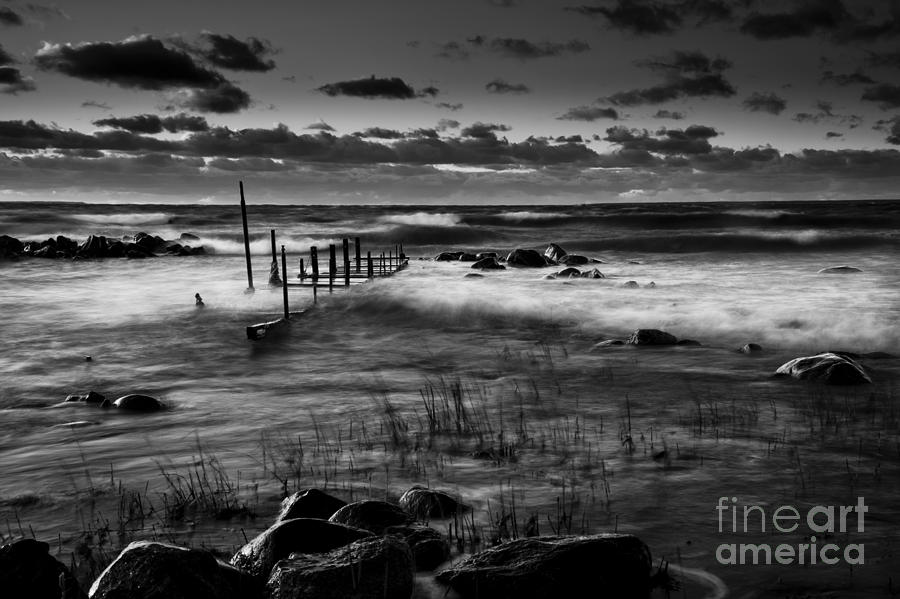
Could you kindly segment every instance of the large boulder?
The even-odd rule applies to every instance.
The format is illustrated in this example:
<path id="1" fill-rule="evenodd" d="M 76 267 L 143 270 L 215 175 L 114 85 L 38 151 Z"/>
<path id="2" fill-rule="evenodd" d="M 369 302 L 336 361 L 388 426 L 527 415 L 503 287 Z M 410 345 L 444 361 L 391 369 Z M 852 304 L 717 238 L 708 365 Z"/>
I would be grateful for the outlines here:
<path id="1" fill-rule="evenodd" d="M 583 278 L 598 279 L 602 279 L 606 278 L 604 274 L 597 269 L 595 267 L 589 271 L 583 271 L 580 276 Z"/>
<path id="2" fill-rule="evenodd" d="M 631 535 L 605 534 L 607 535 L 543 537 L 522 538 L 504 543 L 468 557 L 438 574 L 435 579 L 442 584 L 448 586 L 462 598 L 490 597 L 494 599 L 523 599 L 553 597 L 608 597 L 621 599 L 649 597 L 651 582 L 651 553 L 640 539 Z"/>
<path id="3" fill-rule="evenodd" d="M 863 271 L 858 268 L 850 266 L 843 265 L 841 266 L 836 266 L 824 268 L 818 271 L 818 274 L 841 274 L 858 273 Z"/>
<path id="4" fill-rule="evenodd" d="M 471 265 L 471 268 L 475 269 L 486 270 L 501 270 L 505 269 L 505 266 L 499 263 L 496 257 L 485 257 L 478 260 Z"/>
<path id="5" fill-rule="evenodd" d="M 749 354 L 754 354 L 762 352 L 763 348 L 758 344 L 750 342 L 744 345 L 738 350 L 740 353 Z"/>
<path id="6" fill-rule="evenodd" d="M 106 256 L 108 244 L 106 236 L 99 236 L 91 235 L 77 248 L 77 256 L 84 258 L 100 258 Z"/>
<path id="7" fill-rule="evenodd" d="M 543 267 L 549 265 L 545 257 L 535 250 L 529 249 L 516 249 L 509 253 L 506 260 L 508 265 L 522 267 Z"/>
<path id="8" fill-rule="evenodd" d="M 499 259 L 499 256 L 497 252 L 480 252 L 476 254 L 476 260 L 481 260 L 485 258 L 492 258 Z"/>
<path id="9" fill-rule="evenodd" d="M 626 341 L 626 344 L 633 345 L 675 345 L 677 342 L 677 338 L 669 333 L 655 329 L 636 329 Z"/>
<path id="10" fill-rule="evenodd" d="M 812 356 L 795 358 L 776 369 L 776 374 L 789 376 L 803 380 L 816 380 L 835 385 L 849 385 L 871 383 L 871 379 L 866 372 L 863 366 L 848 356 L 830 352 L 827 352 Z"/>
<path id="11" fill-rule="evenodd" d="M 446 518 L 469 510 L 468 507 L 446 492 L 426 488 L 415 484 L 399 498 L 399 505 L 410 514 L 419 520 L 426 520 L 430 518 Z"/>
<path id="12" fill-rule="evenodd" d="M 347 545 L 355 541 L 371 536 L 370 532 L 344 525 L 313 518 L 298 518 L 279 522 L 264 531 L 241 548 L 231 559 L 231 564 L 256 577 L 266 579 L 278 561 L 294 554 L 324 553 Z"/>
<path id="13" fill-rule="evenodd" d="M 328 599 L 408 599 L 412 594 L 414 586 L 414 561 L 409 546 L 396 535 L 362 540 L 325 554 L 295 554 L 277 563 L 266 585 L 266 599 L 292 599 L 305 598 Z"/>
<path id="14" fill-rule="evenodd" d="M 165 240 L 158 236 L 150 235 L 145 232 L 140 232 L 133 236 L 133 242 L 148 252 L 164 252 L 167 244 Z"/>
<path id="15" fill-rule="evenodd" d="M 7 235 L 0 235 L 0 258 L 13 258 L 23 253 L 24 245 L 20 240 Z"/>
<path id="16" fill-rule="evenodd" d="M 399 506 L 382 501 L 374 500 L 363 500 L 346 505 L 332 515 L 329 521 L 367 530 L 377 534 L 382 534 L 387 527 L 408 524 L 415 519 Z"/>
<path id="17" fill-rule="evenodd" d="M 545 251 L 544 256 L 549 260 L 554 263 L 562 262 L 567 255 L 566 251 L 560 246 L 552 242 Z"/>
<path id="18" fill-rule="evenodd" d="M 82 599 L 88 598 L 67 567 L 49 555 L 49 544 L 31 539 L 23 539 L 0 547 L 0 596 L 10 599 Z"/>
<path id="19" fill-rule="evenodd" d="M 571 254 L 568 254 L 558 261 L 568 266 L 575 266 L 587 264 L 590 262 L 590 259 L 584 256 Z"/>
<path id="20" fill-rule="evenodd" d="M 280 513 L 276 522 L 296 518 L 311 518 L 327 520 L 338 510 L 347 504 L 346 502 L 315 488 L 310 488 L 293 494 L 282 501 Z"/>
<path id="21" fill-rule="evenodd" d="M 457 251 L 458 252 L 443 252 L 434 258 L 434 261 L 459 261 L 460 257 L 465 253 Z"/>
<path id="22" fill-rule="evenodd" d="M 568 267 L 556 273 L 556 278 L 574 278 L 581 277 L 582 273 L 579 269 L 572 267 Z"/>
<path id="23" fill-rule="evenodd" d="M 152 412 L 162 410 L 165 406 L 157 399 L 150 396 L 138 394 L 130 394 L 118 398 L 112 403 L 116 408 L 124 410 L 140 412 Z"/>
<path id="24" fill-rule="evenodd" d="M 413 525 L 411 526 L 403 526 L 389 527 L 385 530 L 385 534 L 400 535 L 409 546 L 413 554 L 416 571 L 432 571 L 445 562 L 450 558 L 450 545 L 437 530 L 422 525 Z"/>
<path id="25" fill-rule="evenodd" d="M 92 599 L 248 599 L 259 596 L 259 583 L 240 571 L 205 551 L 184 548 L 156 542 L 139 541 L 129 544 L 94 582 L 89 594 Z"/>

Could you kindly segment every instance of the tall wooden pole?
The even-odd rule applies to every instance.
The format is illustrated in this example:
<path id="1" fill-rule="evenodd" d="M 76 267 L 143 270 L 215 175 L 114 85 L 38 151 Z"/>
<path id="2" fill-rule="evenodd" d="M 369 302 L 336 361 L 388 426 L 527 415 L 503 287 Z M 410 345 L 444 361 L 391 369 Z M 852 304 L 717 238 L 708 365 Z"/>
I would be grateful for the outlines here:
<path id="1" fill-rule="evenodd" d="M 360 237 L 355 237 L 355 252 L 356 270 L 357 274 L 361 272 L 361 250 Z"/>
<path id="2" fill-rule="evenodd" d="M 246 261 L 248 281 L 248 290 L 254 290 L 253 282 L 251 260 L 249 241 L 248 224 L 247 220 L 246 205 L 244 195 L 243 183 L 240 180 L 239 185 L 241 200 L 241 206 L 243 229 L 243 233 Z"/>
<path id="3" fill-rule="evenodd" d="M 287 276 L 282 277 L 283 300 L 284 308 L 284 318 L 289 319 L 288 285 Z M 286 274 L 286 257 L 285 246 L 281 245 L 281 252 L 282 272 Z"/>
<path id="4" fill-rule="evenodd" d="M 345 287 L 348 287 L 350 284 L 350 265 L 349 244 L 349 240 L 345 237 L 342 241 L 344 278 Z"/>

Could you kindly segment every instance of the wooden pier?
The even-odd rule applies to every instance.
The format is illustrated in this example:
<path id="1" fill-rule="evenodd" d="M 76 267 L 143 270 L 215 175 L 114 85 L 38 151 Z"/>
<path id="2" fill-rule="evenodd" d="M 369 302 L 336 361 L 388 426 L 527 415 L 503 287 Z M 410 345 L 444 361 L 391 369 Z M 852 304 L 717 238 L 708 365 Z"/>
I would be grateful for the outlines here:
<path id="1" fill-rule="evenodd" d="M 264 338 L 271 332 L 289 324 L 291 319 L 303 314 L 307 311 L 291 312 L 289 306 L 289 288 L 311 288 L 314 306 L 318 301 L 319 291 L 326 291 L 330 294 L 341 289 L 347 290 L 378 278 L 390 277 L 408 266 L 408 261 L 401 242 L 386 250 L 367 251 L 363 257 L 360 237 L 353 237 L 353 257 L 350 252 L 351 245 L 350 238 L 342 238 L 339 263 L 336 244 L 329 244 L 326 264 L 320 264 L 319 246 L 310 246 L 308 256 L 299 258 L 299 265 L 295 276 L 288 275 L 286 247 L 281 245 L 280 276 L 276 243 L 276 230 L 270 230 L 272 251 L 272 260 L 269 279 L 269 288 L 282 287 L 284 310 L 282 318 L 246 326 L 247 339 L 256 340 Z M 248 283 L 248 292 L 254 291 L 245 198 L 243 185 L 239 182 Z"/>

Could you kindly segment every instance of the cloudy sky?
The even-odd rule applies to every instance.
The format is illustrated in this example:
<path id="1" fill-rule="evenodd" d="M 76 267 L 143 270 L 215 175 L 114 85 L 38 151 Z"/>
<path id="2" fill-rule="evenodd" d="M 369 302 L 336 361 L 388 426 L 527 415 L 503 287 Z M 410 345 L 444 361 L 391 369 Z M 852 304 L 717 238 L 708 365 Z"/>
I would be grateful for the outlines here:
<path id="1" fill-rule="evenodd" d="M 430 204 L 877 198 L 897 197 L 900 178 L 900 0 L 877 0 L 559 0 L 265 0 L 253 3 L 218 0 L 30 3 L 24 0 L 0 0 L 0 200 L 234 202 L 239 178 L 255 202 L 330 203 L 417 202 Z"/>

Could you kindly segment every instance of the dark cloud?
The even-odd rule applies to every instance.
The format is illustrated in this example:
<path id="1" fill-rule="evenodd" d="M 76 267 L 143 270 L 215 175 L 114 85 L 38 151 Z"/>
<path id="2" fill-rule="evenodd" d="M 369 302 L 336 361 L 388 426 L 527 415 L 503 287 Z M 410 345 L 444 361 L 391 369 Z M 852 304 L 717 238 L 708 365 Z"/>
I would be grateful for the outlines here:
<path id="1" fill-rule="evenodd" d="M 496 138 L 495 132 L 506 132 L 511 130 L 510 126 L 503 124 L 498 124 L 477 122 L 461 130 L 461 135 L 465 137 L 480 138 Z"/>
<path id="2" fill-rule="evenodd" d="M 653 116 L 653 118 L 660 119 L 664 119 L 681 120 L 685 118 L 684 114 L 680 112 L 661 109 L 656 112 Z"/>
<path id="3" fill-rule="evenodd" d="M 900 107 L 900 86 L 892 84 L 883 83 L 866 89 L 860 99 L 876 103 L 884 110 Z"/>
<path id="4" fill-rule="evenodd" d="M 371 76 L 370 78 L 329 83 L 318 88 L 319 91 L 333 97 L 340 95 L 370 99 L 410 99 L 416 97 L 415 90 L 398 77 L 386 78 L 378 78 Z"/>
<path id="5" fill-rule="evenodd" d="M 604 99 L 614 105 L 625 106 L 633 106 L 647 104 L 658 104 L 684 97 L 730 97 L 736 94 L 734 87 L 724 77 L 722 72 L 732 66 L 729 60 L 719 57 L 712 59 L 699 52 L 676 52 L 668 58 L 660 58 L 637 62 L 638 65 L 662 74 L 666 82 L 655 86 L 630 90 L 614 94 Z"/>
<path id="6" fill-rule="evenodd" d="M 435 97 L 441 92 L 438 88 L 432 85 L 431 85 L 421 89 L 416 93 L 417 97 Z"/>
<path id="7" fill-rule="evenodd" d="M 138 135 L 122 131 L 100 132 L 93 135 L 89 135 L 75 131 L 46 126 L 32 121 L 11 120 L 13 121 L 0 121 L 0 147 L 20 149 L 53 149 L 133 151 L 161 151 L 177 149 L 176 143 Z"/>
<path id="8" fill-rule="evenodd" d="M 167 47 L 161 41 L 150 36 L 128 38 L 117 42 L 89 42 L 78 44 L 45 44 L 36 55 L 35 62 L 41 69 L 56 71 L 74 77 L 98 82 L 115 84 L 123 87 L 156 90 L 184 87 L 211 89 L 218 88 L 227 83 L 222 75 L 199 65 L 184 51 Z"/>
<path id="9" fill-rule="evenodd" d="M 619 115 L 615 108 L 583 105 L 570 108 L 562 115 L 556 118 L 558 120 L 581 121 L 592 122 L 601 119 L 607 119 L 618 120 Z"/>
<path id="10" fill-rule="evenodd" d="M 451 129 L 455 129 L 460 127 L 460 122 L 454 119 L 450 119 L 442 118 L 438 122 L 436 129 L 439 131 L 445 131 Z"/>
<path id="11" fill-rule="evenodd" d="M 222 35 L 205 31 L 201 36 L 201 42 L 191 49 L 216 66 L 233 70 L 256 71 L 266 72 L 275 68 L 275 62 L 267 57 L 275 53 L 270 42 L 253 37 L 249 37 L 244 42 L 230 35 Z"/>
<path id="12" fill-rule="evenodd" d="M 158 134 L 164 130 L 173 133 L 183 131 L 196 132 L 209 130 L 209 125 L 203 117 L 181 113 L 177 115 L 162 117 L 150 114 L 137 115 L 128 117 L 112 117 L 91 121 L 95 125 L 101 127 L 107 127 L 124 130 L 134 133 L 151 134 Z"/>
<path id="13" fill-rule="evenodd" d="M 819 100 L 815 105 L 817 109 L 816 113 L 804 112 L 798 113 L 794 115 L 793 120 L 802 123 L 809 123 L 818 124 L 822 122 L 828 122 L 847 126 L 851 129 L 858 127 L 862 122 L 862 117 L 851 114 L 837 114 L 833 112 L 833 103 Z"/>
<path id="14" fill-rule="evenodd" d="M 760 92 L 753 92 L 750 96 L 744 99 L 743 104 L 744 109 L 753 112 L 766 112 L 774 115 L 778 115 L 786 109 L 786 101 L 782 98 L 771 92 L 764 93 Z"/>
<path id="15" fill-rule="evenodd" d="M 712 151 L 712 147 L 708 140 L 718 135 L 718 131 L 712 127 L 697 125 L 692 125 L 685 129 L 662 129 L 651 135 L 647 130 L 630 129 L 623 126 L 608 128 L 604 140 L 619 145 L 625 150 L 668 155 L 685 155 L 706 154 Z"/>
<path id="16" fill-rule="evenodd" d="M 556 137 L 554 141 L 558 143 L 583 143 L 584 140 L 582 136 L 575 134 L 577 135 L 564 136 L 560 136 Z"/>
<path id="17" fill-rule="evenodd" d="M 332 132 L 336 131 L 336 129 L 327 123 L 323 121 L 318 121 L 320 122 L 310 124 L 305 127 L 306 129 L 313 130 L 319 130 L 323 131 Z"/>
<path id="18" fill-rule="evenodd" d="M 579 6 L 566 9 L 587 16 L 602 16 L 606 18 L 612 27 L 629 31 L 639 35 L 652 34 L 671 33 L 682 24 L 682 19 L 679 13 L 670 7 L 658 2 L 644 2 L 636 0 L 620 0 L 611 8 L 603 6 Z"/>
<path id="19" fill-rule="evenodd" d="M 184 98 L 177 101 L 178 105 L 186 109 L 206 113 L 234 113 L 249 107 L 251 99 L 247 92 L 228 82 L 224 82 L 217 87 L 209 89 L 197 89 L 189 90 Z"/>
<path id="20" fill-rule="evenodd" d="M 463 108 L 463 103 L 456 103 L 440 102 L 434 105 L 440 108 L 446 109 L 452 112 L 455 112 Z"/>
<path id="21" fill-rule="evenodd" d="M 2 46 L 0 46 L 0 66 L 15 64 L 16 62 L 14 58 L 4 50 Z"/>
<path id="22" fill-rule="evenodd" d="M 411 131 L 404 137 L 411 138 L 427 138 L 438 139 L 439 135 L 436 129 L 432 128 L 418 128 Z"/>
<path id="23" fill-rule="evenodd" d="M 404 137 L 404 134 L 397 130 L 378 127 L 371 127 L 359 132 L 352 134 L 358 137 L 362 137 L 382 139 L 400 139 Z"/>
<path id="24" fill-rule="evenodd" d="M 33 80 L 29 77 L 23 77 L 18 68 L 6 66 L 0 67 L 0 93 L 15 95 L 21 92 L 35 91 L 36 87 Z"/>
<path id="25" fill-rule="evenodd" d="M 498 78 L 493 80 L 485 85 L 485 89 L 490 93 L 505 94 L 522 94 L 531 92 L 530 88 L 523 84 L 512 84 Z"/>
<path id="26" fill-rule="evenodd" d="M 558 43 L 554 42 L 544 42 L 536 43 L 520 38 L 495 38 L 485 45 L 492 52 L 505 56 L 512 57 L 524 60 L 558 56 L 569 54 L 576 54 L 588 51 L 590 47 L 587 43 L 581 40 L 574 39 L 567 42 Z"/>
<path id="27" fill-rule="evenodd" d="M 451 41 L 443 44 L 438 47 L 437 57 L 453 60 L 467 60 L 471 55 L 470 51 L 462 44 L 456 41 Z"/>
<path id="28" fill-rule="evenodd" d="M 110 110 L 111 108 L 107 103 L 91 100 L 86 100 L 81 103 L 81 107 L 96 108 L 106 110 Z"/>
<path id="29" fill-rule="evenodd" d="M 826 133 L 826 139 L 844 138 L 844 133 L 829 131 L 827 132 Z"/>
<path id="30" fill-rule="evenodd" d="M 762 40 L 781 39 L 793 37 L 807 37 L 820 30 L 833 31 L 846 24 L 852 20 L 852 16 L 848 13 L 841 0 L 809 0 L 793 11 L 776 13 L 764 13 L 755 12 L 749 15 L 740 27 L 741 32 Z"/>
<path id="31" fill-rule="evenodd" d="M 824 82 L 829 82 L 842 87 L 857 84 L 875 84 L 876 82 L 867 75 L 858 70 L 852 73 L 846 74 L 838 74 L 828 70 L 823 72 L 821 79 Z"/>
<path id="32" fill-rule="evenodd" d="M 24 24 L 23 18 L 9 7 L 0 7 L 0 24 L 11 26 L 20 26 Z"/>

